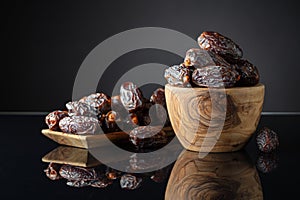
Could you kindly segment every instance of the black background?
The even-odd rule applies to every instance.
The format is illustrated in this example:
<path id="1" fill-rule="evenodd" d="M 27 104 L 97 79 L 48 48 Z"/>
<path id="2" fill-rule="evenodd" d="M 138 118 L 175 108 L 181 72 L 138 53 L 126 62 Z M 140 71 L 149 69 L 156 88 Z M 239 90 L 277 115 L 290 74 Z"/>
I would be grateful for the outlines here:
<path id="1" fill-rule="evenodd" d="M 66 101 L 71 100 L 73 84 L 77 71 L 84 59 L 93 48 L 109 37 L 122 31 L 139 27 L 162 27 L 177 30 L 196 39 L 201 32 L 207 30 L 213 30 L 221 33 L 231 38 L 239 44 L 244 50 L 244 56 L 257 66 L 261 75 L 261 82 L 266 85 L 266 95 L 264 107 L 264 111 L 300 111 L 298 87 L 299 71 L 298 61 L 300 53 L 298 49 L 300 32 L 299 25 L 300 12 L 297 1 L 275 1 L 231 0 L 221 1 L 217 0 L 177 1 L 81 1 L 23 1 L 19 0 L 2 5 L 4 16 L 2 25 L 4 29 L 1 43 L 4 51 L 1 68 L 0 88 L 1 90 L 0 111 L 50 111 L 62 107 Z M 113 77 L 117 77 L 135 65 L 150 62 L 161 62 L 169 65 L 180 63 L 181 59 L 171 54 L 155 50 L 144 50 L 130 53 L 116 60 L 110 67 L 104 78 L 100 79 L 99 88 L 107 93 L 111 90 Z"/>

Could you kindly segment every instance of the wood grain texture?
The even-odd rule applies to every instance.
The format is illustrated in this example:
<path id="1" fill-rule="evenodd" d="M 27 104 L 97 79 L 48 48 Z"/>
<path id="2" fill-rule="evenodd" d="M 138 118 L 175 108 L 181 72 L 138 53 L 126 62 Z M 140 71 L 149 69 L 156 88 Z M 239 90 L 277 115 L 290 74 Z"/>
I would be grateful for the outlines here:
<path id="1" fill-rule="evenodd" d="M 260 179 L 255 166 L 245 151 L 232 152 L 228 153 L 210 153 L 200 160 L 197 152 L 188 151 L 184 150 L 175 163 L 169 178 L 165 194 L 165 200 L 182 199 L 182 200 L 215 199 L 225 199 L 223 200 L 244 199 L 259 200 L 263 199 L 263 194 Z"/>
<path id="2" fill-rule="evenodd" d="M 42 129 L 42 134 L 59 144 L 64 145 L 82 148 L 88 149 L 92 148 L 103 147 L 107 145 L 108 145 L 107 140 L 108 139 L 111 141 L 119 144 L 124 143 L 129 143 L 129 136 L 127 133 L 123 132 L 115 132 L 104 134 L 94 134 L 96 135 L 90 134 L 80 135 L 68 133 L 66 133 L 58 131 L 54 131 L 47 129 Z M 172 127 L 168 126 L 169 127 L 164 127 L 162 130 L 169 136 L 173 136 L 174 134 Z"/>
<path id="3" fill-rule="evenodd" d="M 168 111 L 171 123 L 176 135 L 181 143 L 186 149 L 194 151 L 211 152 L 226 152 L 239 150 L 245 146 L 255 131 L 259 122 L 264 100 L 264 93 L 265 89 L 263 84 L 259 84 L 251 87 L 240 87 L 221 89 L 195 88 L 186 88 L 176 87 L 166 84 L 165 89 L 166 99 Z"/>
<path id="4" fill-rule="evenodd" d="M 86 167 L 93 167 L 101 164 L 100 162 L 91 155 L 87 149 L 73 147 L 67 146 L 60 146 L 47 153 L 42 159 L 42 161 L 45 162 L 49 163 L 51 162 L 61 164 L 67 164 L 75 166 Z"/>
<path id="5" fill-rule="evenodd" d="M 124 132 L 115 132 L 106 134 L 88 135 L 78 135 L 69 133 L 65 133 L 57 131 L 53 131 L 48 129 L 43 129 L 42 132 L 45 136 L 58 143 L 59 144 L 88 149 L 92 148 L 104 146 L 107 144 L 106 139 L 107 138 L 112 141 L 115 142 L 123 140 L 129 140 L 129 135 Z"/>

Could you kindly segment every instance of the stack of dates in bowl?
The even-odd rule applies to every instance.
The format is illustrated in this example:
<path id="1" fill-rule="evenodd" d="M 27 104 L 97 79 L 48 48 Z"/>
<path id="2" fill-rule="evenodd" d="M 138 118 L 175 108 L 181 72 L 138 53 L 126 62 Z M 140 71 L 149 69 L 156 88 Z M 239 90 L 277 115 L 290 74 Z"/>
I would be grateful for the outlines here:
<path id="1" fill-rule="evenodd" d="M 176 135 L 183 146 L 189 150 L 203 152 L 227 152 L 239 150 L 245 146 L 256 130 L 260 117 L 264 100 L 264 86 L 260 81 L 260 76 L 257 67 L 243 57 L 243 52 L 239 45 L 229 38 L 217 32 L 205 31 L 198 38 L 198 42 L 199 48 L 193 48 L 188 50 L 184 60 L 181 64 L 168 67 L 165 71 L 164 76 L 168 83 L 165 87 L 167 108 L 171 123 Z"/>

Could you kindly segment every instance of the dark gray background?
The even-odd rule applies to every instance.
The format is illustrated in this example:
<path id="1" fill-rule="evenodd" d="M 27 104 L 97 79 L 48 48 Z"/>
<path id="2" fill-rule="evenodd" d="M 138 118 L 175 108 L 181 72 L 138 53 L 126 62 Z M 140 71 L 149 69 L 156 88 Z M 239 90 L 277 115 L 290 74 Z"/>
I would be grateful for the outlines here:
<path id="1" fill-rule="evenodd" d="M 261 82 L 266 85 L 266 93 L 264 111 L 300 111 L 298 86 L 299 72 L 298 60 L 300 56 L 299 46 L 299 24 L 300 14 L 297 2 L 288 0 L 282 1 L 219 0 L 175 1 L 140 1 L 75 1 L 22 1 L 14 1 L 1 7 L 5 12 L 1 42 L 4 51 L 2 61 L 0 85 L 1 89 L 0 111 L 49 111 L 63 107 L 66 102 L 71 100 L 73 84 L 77 71 L 84 59 L 93 48 L 109 37 L 122 31 L 134 28 L 152 26 L 173 29 L 186 34 L 196 39 L 202 31 L 211 30 L 219 32 L 233 39 L 243 48 L 245 57 L 257 66 L 261 75 Z M 170 65 L 180 63 L 182 59 L 170 53 L 150 49 L 131 52 L 117 59 L 109 68 L 99 82 L 99 90 L 110 93 L 114 82 L 125 72 L 136 65 L 151 62 L 158 62 Z"/>

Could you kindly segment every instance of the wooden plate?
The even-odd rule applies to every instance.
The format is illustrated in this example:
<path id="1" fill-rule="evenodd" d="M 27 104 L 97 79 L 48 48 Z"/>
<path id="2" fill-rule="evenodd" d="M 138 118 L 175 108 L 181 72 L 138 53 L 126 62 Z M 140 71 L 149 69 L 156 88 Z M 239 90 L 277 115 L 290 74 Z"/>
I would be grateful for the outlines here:
<path id="1" fill-rule="evenodd" d="M 82 148 L 87 149 L 105 146 L 107 145 L 107 137 L 110 141 L 118 143 L 128 143 L 129 139 L 129 135 L 127 133 L 123 132 L 115 132 L 104 134 L 98 134 L 94 135 L 90 134 L 84 135 L 79 135 L 54 131 L 47 129 L 43 129 L 41 132 L 47 137 L 56 142 L 59 144 L 64 145 Z M 166 132 L 168 136 L 170 136 L 174 135 L 174 133 L 172 129 L 172 127 L 164 127 L 162 130 Z"/>
<path id="2" fill-rule="evenodd" d="M 51 139 L 59 144 L 65 145 L 82 148 L 89 149 L 87 148 L 92 148 L 96 147 L 105 146 L 106 142 L 106 138 L 107 138 L 112 141 L 115 142 L 123 140 L 127 140 L 128 142 L 129 136 L 124 132 L 115 132 L 106 134 L 88 135 L 79 135 L 67 133 L 60 132 L 58 131 L 54 131 L 47 129 L 43 129 L 41 132 L 47 137 Z"/>

